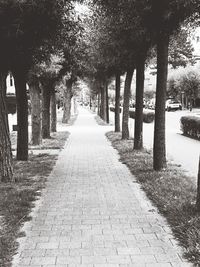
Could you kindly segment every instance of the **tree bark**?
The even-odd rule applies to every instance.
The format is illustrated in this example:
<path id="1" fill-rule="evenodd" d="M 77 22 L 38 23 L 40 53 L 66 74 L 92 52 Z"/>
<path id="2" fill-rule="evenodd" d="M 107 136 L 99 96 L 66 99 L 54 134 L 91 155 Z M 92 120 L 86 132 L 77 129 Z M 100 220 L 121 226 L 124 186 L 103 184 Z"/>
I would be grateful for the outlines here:
<path id="1" fill-rule="evenodd" d="M 101 81 L 100 86 L 101 90 L 100 88 L 101 96 L 100 111 L 100 116 L 103 121 L 107 122 L 107 95 L 106 90 L 107 90 L 105 81 Z"/>
<path id="2" fill-rule="evenodd" d="M 75 96 L 73 100 L 74 104 L 74 115 L 77 115 L 78 113 L 77 102 L 77 98 Z"/>
<path id="3" fill-rule="evenodd" d="M 47 139 L 51 138 L 50 133 L 50 103 L 51 89 L 51 85 L 47 82 L 42 82 L 42 137 L 43 139 Z"/>
<path id="4" fill-rule="evenodd" d="M 134 149 L 138 150 L 143 148 L 143 104 L 144 84 L 144 80 L 145 62 L 145 58 L 144 56 L 140 56 L 142 57 L 138 58 L 136 68 L 136 102 L 135 119 L 134 138 Z"/>
<path id="5" fill-rule="evenodd" d="M 100 104 L 101 100 L 100 102 L 101 96 L 101 92 L 99 91 L 97 96 L 98 100 L 97 105 L 98 105 L 97 110 L 97 115 L 100 116 L 101 102 Z"/>
<path id="6" fill-rule="evenodd" d="M 69 123 L 69 122 L 71 115 L 71 104 L 72 92 L 72 88 L 73 82 L 71 80 L 67 80 L 69 81 L 66 81 L 66 90 L 64 92 L 64 110 L 63 114 L 62 123 Z"/>
<path id="7" fill-rule="evenodd" d="M 7 117 L 7 113 L 5 101 L 5 81 L 7 74 L 3 73 L 5 72 L 0 72 L 0 182 L 12 182 L 13 180 L 13 167 L 12 154 L 10 137 Z"/>
<path id="8" fill-rule="evenodd" d="M 166 167 L 166 154 L 165 131 L 165 112 L 166 90 L 167 81 L 168 65 L 168 55 L 169 39 L 169 35 L 164 33 L 161 33 L 158 38 L 157 43 L 157 74 L 156 97 L 155 118 L 154 137 L 153 160 L 153 166 L 154 170 L 161 170 L 161 169 Z"/>
<path id="9" fill-rule="evenodd" d="M 17 108 L 17 123 L 18 127 L 17 136 L 17 157 L 16 155 L 17 160 L 27 161 L 28 159 L 28 102 L 26 88 L 26 72 L 20 69 L 13 71 L 13 75 L 15 83 L 16 94 Z"/>
<path id="10" fill-rule="evenodd" d="M 200 212 L 200 156 L 199 159 L 199 165 L 198 170 L 197 185 L 197 194 L 196 207 L 198 212 Z"/>
<path id="11" fill-rule="evenodd" d="M 51 91 L 51 98 L 50 102 L 51 112 L 51 132 L 56 132 L 57 130 L 57 115 L 56 104 L 56 100 L 55 87 L 53 87 Z"/>
<path id="12" fill-rule="evenodd" d="M 32 145 L 40 145 L 41 143 L 42 138 L 41 131 L 41 106 L 40 93 L 39 82 L 36 77 L 35 79 L 31 79 L 33 80 L 29 82 L 29 87 L 31 106 L 31 112 L 32 130 L 32 141 L 31 139 Z"/>
<path id="13" fill-rule="evenodd" d="M 128 126 L 129 118 L 129 104 L 131 92 L 131 87 L 132 79 L 134 71 L 134 69 L 132 68 L 127 71 L 125 82 L 124 93 L 123 111 L 122 124 L 122 139 L 129 139 L 129 130 Z"/>
<path id="14" fill-rule="evenodd" d="M 7 85 L 6 81 L 8 73 L 6 72 L 4 73 L 2 73 L 2 79 L 4 79 L 0 82 L 2 82 L 2 87 L 1 85 L 2 89 L 4 98 L 5 99 L 7 91 Z"/>
<path id="15" fill-rule="evenodd" d="M 108 85 L 107 81 L 105 81 L 105 85 L 106 97 L 106 121 L 109 125 L 109 102 L 108 89 Z"/>
<path id="16" fill-rule="evenodd" d="M 117 73 L 116 76 L 116 80 L 115 85 L 116 89 L 115 94 L 115 132 L 120 132 L 120 95 L 121 83 L 121 79 L 120 74 Z"/>

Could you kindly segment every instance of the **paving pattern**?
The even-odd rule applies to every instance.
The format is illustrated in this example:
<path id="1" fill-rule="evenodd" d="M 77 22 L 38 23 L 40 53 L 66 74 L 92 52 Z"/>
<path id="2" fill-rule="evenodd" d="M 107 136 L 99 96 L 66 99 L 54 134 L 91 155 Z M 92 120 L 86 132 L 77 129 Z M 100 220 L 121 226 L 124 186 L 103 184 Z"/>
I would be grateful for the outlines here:
<path id="1" fill-rule="evenodd" d="M 192 266 L 183 259 L 181 249 L 177 244 L 165 220 L 152 205 L 143 192 L 133 176 L 125 165 L 119 162 L 117 151 L 113 149 L 105 136 L 108 127 L 97 125 L 93 115 L 86 110 L 81 109 L 76 123 L 69 130 L 71 134 L 65 148 L 60 154 L 55 168 L 49 178 L 40 200 L 36 203 L 36 207 L 32 214 L 33 220 L 25 225 L 26 237 L 20 239 L 20 249 L 13 262 L 13 267 L 65 267 L 135 267 L 187 267 Z"/>

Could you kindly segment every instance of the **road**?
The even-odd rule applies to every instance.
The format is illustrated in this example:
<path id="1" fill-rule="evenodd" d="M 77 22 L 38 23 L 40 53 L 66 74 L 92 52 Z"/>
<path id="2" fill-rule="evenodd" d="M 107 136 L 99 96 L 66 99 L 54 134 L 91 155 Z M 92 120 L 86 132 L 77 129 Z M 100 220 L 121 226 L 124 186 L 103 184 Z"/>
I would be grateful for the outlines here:
<path id="1" fill-rule="evenodd" d="M 180 120 L 181 116 L 188 114 L 196 113 L 200 114 L 200 110 L 196 110 L 194 109 L 191 113 L 187 110 L 166 112 L 166 143 L 167 157 L 168 161 L 171 161 L 176 164 L 181 165 L 182 169 L 186 171 L 186 175 L 187 174 L 191 176 L 197 177 L 198 169 L 198 163 L 200 151 L 200 141 L 194 140 L 190 138 L 186 137 L 181 134 L 180 125 Z M 144 123 L 144 131 L 143 135 L 144 141 L 144 146 L 149 149 L 153 149 L 153 137 L 154 123 L 149 123 L 151 124 Z M 134 135 L 134 120 L 130 118 L 129 126 L 130 132 L 130 136 L 133 137 Z M 114 115 L 111 111 L 110 118 L 113 123 L 114 121 Z"/>

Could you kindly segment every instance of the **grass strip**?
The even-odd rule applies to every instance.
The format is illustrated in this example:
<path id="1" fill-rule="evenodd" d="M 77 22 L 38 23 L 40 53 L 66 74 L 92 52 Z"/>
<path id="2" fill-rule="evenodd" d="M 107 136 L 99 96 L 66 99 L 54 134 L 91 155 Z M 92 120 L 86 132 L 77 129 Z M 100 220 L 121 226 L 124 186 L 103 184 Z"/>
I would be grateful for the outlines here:
<path id="1" fill-rule="evenodd" d="M 20 236 L 25 235 L 20 230 L 25 221 L 31 220 L 29 215 L 34 205 L 34 201 L 40 197 L 42 189 L 45 187 L 45 183 L 55 164 L 59 153 L 51 155 L 50 150 L 56 148 L 62 149 L 69 135 L 69 132 L 59 132 L 53 134 L 53 138 L 44 141 L 42 147 L 49 150 L 49 154 L 39 152 L 37 155 L 29 154 L 29 160 L 25 162 L 14 160 L 14 175 L 15 183 L 0 183 L 0 266 L 7 267 L 11 266 L 12 258 L 16 251 L 18 246 L 16 239 Z"/>
<path id="2" fill-rule="evenodd" d="M 121 133 L 108 132 L 106 135 L 111 142 L 114 148 L 118 149 L 121 161 L 126 164 L 139 183 L 140 183 L 142 188 L 146 193 L 149 199 L 158 207 L 159 211 L 167 220 L 172 230 L 175 237 L 184 249 L 184 255 L 186 259 L 195 264 L 195 266 L 200 266 L 200 215 L 196 210 L 195 206 L 196 196 L 196 187 L 195 183 L 192 179 L 192 177 L 188 177 L 177 165 L 169 163 L 167 168 L 161 171 L 153 171 L 153 159 L 152 152 L 144 149 L 140 151 L 136 150 L 133 150 L 133 140 L 121 140 Z"/>

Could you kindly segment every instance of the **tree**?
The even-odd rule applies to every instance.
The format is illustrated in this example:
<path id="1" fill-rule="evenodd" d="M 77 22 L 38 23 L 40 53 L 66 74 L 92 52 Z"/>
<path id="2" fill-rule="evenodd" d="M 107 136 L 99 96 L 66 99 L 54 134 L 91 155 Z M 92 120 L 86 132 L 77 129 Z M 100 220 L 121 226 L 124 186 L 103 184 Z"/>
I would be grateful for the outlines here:
<path id="1" fill-rule="evenodd" d="M 131 91 L 131 87 L 132 79 L 134 71 L 134 67 L 132 68 L 131 68 L 127 71 L 126 76 L 124 90 L 124 94 L 123 109 L 122 126 L 122 139 L 129 139 L 129 129 L 128 125 L 129 117 L 129 104 Z"/>
<path id="2" fill-rule="evenodd" d="M 36 74 L 34 73 L 29 73 L 28 83 L 29 87 L 30 98 L 31 104 L 31 113 L 32 131 L 32 135 L 31 133 L 32 138 L 31 143 L 32 141 L 32 145 L 40 145 L 42 137 L 41 134 L 41 104 L 40 91 L 39 80 Z"/>
<path id="3" fill-rule="evenodd" d="M 179 29 L 181 30 L 175 32 L 170 40 L 169 49 L 169 64 L 171 64 L 174 69 L 181 66 L 185 67 L 189 64 L 194 64 L 195 62 L 193 55 L 194 48 L 193 47 L 191 42 L 189 38 L 189 29 L 183 28 Z"/>
<path id="4" fill-rule="evenodd" d="M 103 9 L 102 6 L 94 4 L 92 7 L 92 17 L 88 24 L 89 32 L 88 38 L 89 42 L 90 60 L 89 62 L 90 64 L 88 68 L 91 76 L 98 81 L 95 83 L 98 85 L 99 91 L 98 102 L 101 109 L 98 109 L 100 117 L 107 122 L 109 122 L 108 94 L 108 84 L 111 77 L 116 77 L 121 75 L 122 63 L 120 66 L 119 58 L 123 59 L 119 52 L 120 45 L 114 33 L 116 29 L 114 26 L 114 22 L 113 18 L 107 15 L 106 10 Z M 115 112 L 116 122 L 114 122 L 119 124 L 114 127 L 120 127 L 119 122 L 119 101 L 120 93 L 118 93 L 120 88 L 119 78 L 116 84 L 117 87 L 116 110 Z"/>
<path id="5" fill-rule="evenodd" d="M 161 1 L 157 0 L 153 1 L 141 1 L 137 0 L 136 2 L 137 6 L 136 7 L 138 12 L 142 18 L 143 24 L 146 29 L 150 32 L 152 37 L 155 41 L 157 49 L 157 75 L 156 98 L 155 120 L 154 137 L 154 146 L 153 153 L 154 157 L 153 164 L 155 170 L 160 170 L 166 166 L 166 159 L 165 136 L 165 110 L 166 90 L 168 67 L 168 60 L 169 50 L 170 36 L 172 36 L 173 32 L 179 28 L 182 23 L 196 11 L 195 9 L 198 5 L 198 1 L 188 1 L 178 0 L 180 1 L 172 0 L 167 0 Z"/>
<path id="6" fill-rule="evenodd" d="M 120 132 L 120 98 L 121 82 L 121 77 L 119 73 L 117 73 L 115 79 L 115 132 Z"/>
<path id="7" fill-rule="evenodd" d="M 73 86 L 82 75 L 85 68 L 85 64 L 86 60 L 85 58 L 86 54 L 85 50 L 86 48 L 85 40 L 83 37 L 83 27 L 81 19 L 73 14 L 72 17 L 73 20 L 71 29 L 67 32 L 67 36 L 66 40 L 62 43 L 62 49 L 64 57 L 64 61 L 63 61 L 61 73 L 63 74 L 65 83 L 65 89 L 63 95 L 63 107 L 64 109 L 62 123 L 68 123 L 71 115 L 71 100 L 73 96 Z"/>
<path id="8" fill-rule="evenodd" d="M 188 94 L 188 85 L 192 84 L 189 87 L 190 88 L 193 90 L 191 92 L 195 92 L 196 95 L 198 93 L 199 81 L 199 76 L 198 69 L 194 66 L 189 66 L 185 68 L 172 69 L 169 71 L 167 87 L 167 96 L 170 97 L 181 100 L 181 99 L 183 95 L 187 98 L 190 96 Z M 192 83 L 195 82 L 194 91 L 193 89 L 193 87 Z M 189 81 L 186 82 L 186 84 L 185 84 L 185 80 L 189 80 L 191 79 L 191 82 Z M 191 73 L 191 77 L 190 76 Z"/>
<path id="9" fill-rule="evenodd" d="M 149 49 L 151 45 L 150 38 L 148 33 L 141 24 L 141 20 L 136 11 L 135 5 L 135 1 L 131 1 L 127 2 L 119 0 L 117 1 L 105 1 L 101 0 L 97 1 L 93 1 L 106 11 L 107 17 L 111 18 L 106 24 L 106 26 L 109 30 L 109 34 L 112 33 L 111 42 L 117 51 L 119 55 L 115 54 L 115 59 L 118 63 L 118 64 L 123 66 L 124 70 L 129 70 L 135 65 L 137 69 L 136 98 L 136 116 L 135 123 L 136 125 L 135 130 L 134 143 L 134 147 L 138 149 L 142 147 L 142 143 L 143 105 L 144 77 L 144 71 L 146 56 Z M 128 90 L 126 82 L 126 88 L 124 92 L 123 122 L 122 123 L 122 137 L 125 138 L 129 137 L 128 130 L 129 109 L 130 87 Z"/>
<path id="10" fill-rule="evenodd" d="M 144 77 L 145 65 L 146 55 L 144 54 L 142 55 L 140 55 L 137 61 L 136 66 L 136 102 L 135 117 L 134 144 L 134 149 L 139 149 L 143 148 L 143 105 L 144 85 Z"/>
<path id="11" fill-rule="evenodd" d="M 56 82 L 58 82 L 60 78 L 60 73 L 62 69 L 62 65 L 64 61 L 64 58 L 62 53 L 59 54 L 51 55 L 50 59 L 40 64 L 40 73 L 38 73 L 38 74 L 42 89 L 42 138 L 47 139 L 45 138 L 50 138 L 50 108 L 51 98 L 54 93 L 55 95 L 55 90 Z M 54 114 L 52 118 L 56 119 L 56 115 Z M 53 123 L 55 127 L 55 120 Z M 54 108 L 56 107 L 52 107 L 52 109 Z M 55 108 L 54 111 L 52 112 L 55 112 Z"/>
<path id="12" fill-rule="evenodd" d="M 3 76 L 1 71 L 0 75 L 0 101 L 1 105 L 0 112 L 0 182 L 8 182 L 12 181 L 13 174 L 12 161 L 11 143 L 10 139 L 8 123 L 7 116 L 7 112 L 5 102 L 5 98 L 3 94 L 4 90 L 4 86 L 3 89 L 1 86 L 4 85 L 4 78 L 5 80 L 4 74 Z"/>
<path id="13" fill-rule="evenodd" d="M 63 114 L 62 123 L 68 123 L 70 119 L 71 115 L 71 101 L 73 94 L 72 89 L 73 83 L 77 80 L 69 79 L 65 78 L 65 85 L 66 87 L 64 91 L 64 96 L 63 94 L 64 98 L 63 109 Z"/>
<path id="14" fill-rule="evenodd" d="M 67 18 L 71 9 L 71 5 L 70 1 L 66 2 L 58 0 L 57 1 L 53 0 L 29 1 L 9 0 L 11 1 L 1 1 L 0 6 L 0 34 L 1 38 L 0 47 L 0 70 L 2 78 L 10 70 L 13 74 L 15 78 L 17 101 L 18 123 L 17 159 L 21 160 L 27 160 L 28 156 L 28 120 L 26 88 L 26 84 L 29 70 L 33 63 L 33 59 L 40 49 L 43 44 L 48 45 L 50 51 L 53 46 L 51 41 L 59 33 L 59 29 L 63 24 L 63 18 Z M 7 129 L 7 122 L 3 118 L 1 121 L 2 131 L 0 143 L 1 149 L 4 156 L 1 161 L 1 167 L 0 171 L 1 175 L 5 176 L 5 169 L 7 169 L 6 180 L 12 180 L 12 158 L 10 142 L 9 138 L 4 137 L 8 136 Z M 0 114 L 6 114 L 5 107 L 3 98 L 0 98 Z M 5 80 L 1 79 L 2 85 L 0 89 L 5 91 Z"/>
<path id="15" fill-rule="evenodd" d="M 16 2 L 12 7 L 15 15 L 14 27 L 16 28 L 8 47 L 11 48 L 9 57 L 10 61 L 10 68 L 13 74 L 15 81 L 17 96 L 18 137 L 17 150 L 17 160 L 27 160 L 28 156 L 28 112 L 26 111 L 27 107 L 26 84 L 29 71 L 34 62 L 33 61 L 35 55 L 43 44 L 48 44 L 50 49 L 51 48 L 56 34 L 58 34 L 61 27 L 64 16 L 72 8 L 68 5 L 65 5 L 65 3 L 60 1 L 44 0 L 36 4 L 35 0 L 31 2 L 27 1 Z"/>
<path id="16" fill-rule="evenodd" d="M 56 94 L 55 87 L 53 87 L 51 92 L 50 103 L 50 119 L 51 117 L 50 130 L 52 132 L 57 132 L 57 113 L 56 104 L 57 106 L 56 99 Z"/>

